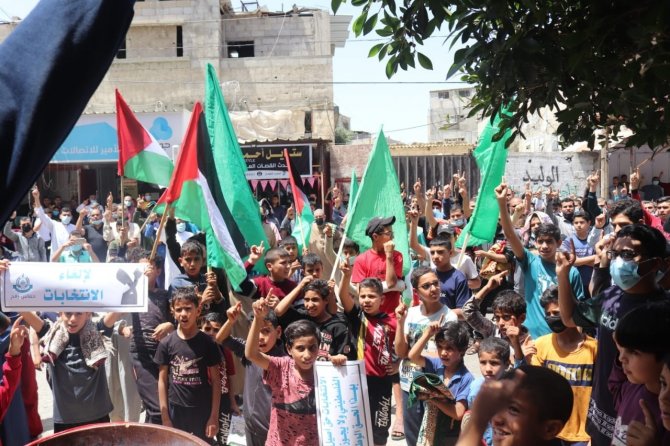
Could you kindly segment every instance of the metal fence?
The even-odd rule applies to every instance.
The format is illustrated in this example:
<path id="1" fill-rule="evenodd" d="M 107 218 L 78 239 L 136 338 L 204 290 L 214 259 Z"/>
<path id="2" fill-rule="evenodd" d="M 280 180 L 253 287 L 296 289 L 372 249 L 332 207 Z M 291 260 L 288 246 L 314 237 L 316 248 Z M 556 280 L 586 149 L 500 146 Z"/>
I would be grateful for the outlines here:
<path id="1" fill-rule="evenodd" d="M 480 175 L 479 170 L 473 157 L 469 154 L 461 155 L 440 155 L 418 156 L 394 156 L 393 160 L 400 183 L 405 185 L 407 191 L 411 194 L 413 184 L 420 178 L 425 188 L 439 185 L 443 186 L 451 181 L 453 174 L 463 172 L 466 178 L 469 193 L 471 197 L 477 194 L 480 184 Z"/>

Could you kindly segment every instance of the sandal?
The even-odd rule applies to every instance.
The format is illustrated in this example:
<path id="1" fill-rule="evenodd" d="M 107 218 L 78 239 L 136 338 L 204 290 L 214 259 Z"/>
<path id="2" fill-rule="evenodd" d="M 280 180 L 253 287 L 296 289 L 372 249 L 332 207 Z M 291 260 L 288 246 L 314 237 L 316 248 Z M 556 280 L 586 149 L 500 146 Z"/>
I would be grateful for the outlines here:
<path id="1" fill-rule="evenodd" d="M 391 436 L 392 440 L 397 441 L 399 441 L 405 439 L 404 429 L 403 425 L 398 423 L 397 420 L 395 421 Z"/>

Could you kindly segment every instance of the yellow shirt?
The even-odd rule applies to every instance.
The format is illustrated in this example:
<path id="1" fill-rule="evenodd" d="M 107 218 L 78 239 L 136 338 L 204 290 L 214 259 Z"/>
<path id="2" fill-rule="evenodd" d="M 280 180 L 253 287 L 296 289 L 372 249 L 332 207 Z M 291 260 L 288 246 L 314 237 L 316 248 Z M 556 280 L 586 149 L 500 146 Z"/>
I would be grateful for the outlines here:
<path id="1" fill-rule="evenodd" d="M 557 437 L 567 441 L 589 441 L 590 437 L 585 431 L 585 427 L 592 387 L 594 363 L 597 351 L 597 341 L 588 335 L 578 350 L 571 352 L 563 351 L 556 340 L 556 334 L 552 333 L 538 338 L 535 342 L 537 353 L 532 359 L 532 365 L 536 365 L 551 369 L 567 379 L 573 390 L 574 400 L 572 413 L 569 419 Z"/>

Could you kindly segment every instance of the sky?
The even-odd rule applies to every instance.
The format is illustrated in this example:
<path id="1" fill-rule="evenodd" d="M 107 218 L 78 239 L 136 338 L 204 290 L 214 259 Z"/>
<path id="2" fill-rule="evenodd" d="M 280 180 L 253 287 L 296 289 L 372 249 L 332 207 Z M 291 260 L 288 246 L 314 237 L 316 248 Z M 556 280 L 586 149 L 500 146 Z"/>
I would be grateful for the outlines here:
<path id="1" fill-rule="evenodd" d="M 344 48 L 336 48 L 334 58 L 334 101 L 342 114 L 350 117 L 352 129 L 376 133 L 382 126 L 387 136 L 406 143 L 428 141 L 428 122 L 429 90 L 460 87 L 460 83 L 445 83 L 446 74 L 453 60 L 453 52 L 448 51 L 448 45 L 445 41 L 446 26 L 434 33 L 440 37 L 428 38 L 420 51 L 432 60 L 434 70 L 425 70 L 416 64 L 418 68 L 405 72 L 400 70 L 389 81 L 385 74 L 385 61 L 381 62 L 376 58 L 368 58 L 367 54 L 372 46 L 383 41 L 374 33 L 356 38 L 351 31 Z M 271 11 L 289 10 L 294 3 L 301 7 L 309 7 L 330 10 L 330 0 L 294 0 L 283 2 L 279 0 L 260 0 L 259 4 Z M 0 0 L 0 20 L 6 20 L 12 16 L 25 17 L 38 0 Z M 350 6 L 350 1 L 339 8 L 338 15 L 354 15 L 352 22 L 362 9 Z M 233 7 L 238 10 L 240 6 L 240 0 L 232 0 Z M 360 85 L 347 84 L 347 82 L 373 82 Z M 399 84 L 393 82 L 409 82 Z"/>

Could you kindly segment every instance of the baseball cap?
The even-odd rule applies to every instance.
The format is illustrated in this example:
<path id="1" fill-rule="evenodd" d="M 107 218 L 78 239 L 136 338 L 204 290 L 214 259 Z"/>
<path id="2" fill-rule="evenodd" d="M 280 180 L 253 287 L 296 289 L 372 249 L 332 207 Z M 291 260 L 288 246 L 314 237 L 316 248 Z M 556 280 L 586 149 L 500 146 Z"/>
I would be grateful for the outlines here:
<path id="1" fill-rule="evenodd" d="M 438 225 L 436 232 L 438 236 L 441 235 L 446 234 L 453 235 L 456 233 L 456 229 L 453 225 L 446 223 Z"/>
<path id="2" fill-rule="evenodd" d="M 365 232 L 367 236 L 371 236 L 374 233 L 380 228 L 387 226 L 393 225 L 396 220 L 395 215 L 390 217 L 373 217 L 369 222 L 366 228 Z"/>

